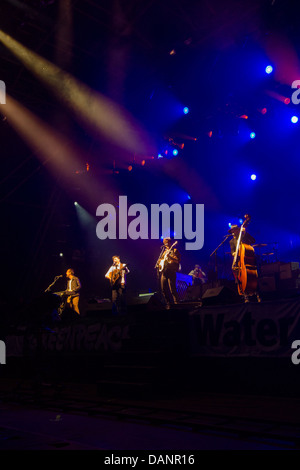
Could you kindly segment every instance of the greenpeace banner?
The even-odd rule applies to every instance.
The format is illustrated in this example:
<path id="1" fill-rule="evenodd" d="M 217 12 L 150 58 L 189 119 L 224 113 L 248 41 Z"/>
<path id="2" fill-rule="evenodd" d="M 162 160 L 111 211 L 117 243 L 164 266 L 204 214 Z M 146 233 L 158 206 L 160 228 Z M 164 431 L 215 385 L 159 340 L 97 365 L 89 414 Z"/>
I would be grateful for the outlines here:
<path id="1" fill-rule="evenodd" d="M 291 357 L 292 352 L 291 345 L 294 340 L 300 340 L 300 299 L 255 303 L 203 307 L 190 313 L 189 328 L 191 354 L 210 356 L 250 356 L 273 357 Z"/>
<path id="2" fill-rule="evenodd" d="M 45 352 L 54 354 L 62 352 L 79 353 L 98 353 L 110 351 L 121 351 L 124 341 L 129 340 L 129 324 L 120 323 L 106 323 L 102 322 L 86 323 L 79 323 L 42 330 L 38 333 L 25 328 L 18 331 L 17 333 L 8 335 L 5 340 L 7 356 L 21 357 L 21 356 L 35 352 Z"/>

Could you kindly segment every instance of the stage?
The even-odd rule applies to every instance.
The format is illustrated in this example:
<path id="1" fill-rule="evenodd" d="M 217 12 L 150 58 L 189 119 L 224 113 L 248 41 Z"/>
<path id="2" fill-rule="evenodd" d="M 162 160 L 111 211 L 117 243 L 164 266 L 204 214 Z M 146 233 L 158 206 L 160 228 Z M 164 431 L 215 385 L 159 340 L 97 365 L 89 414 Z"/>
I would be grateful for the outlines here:
<path id="1" fill-rule="evenodd" d="M 1 381 L 2 433 L 8 437 L 3 448 L 29 448 L 33 446 L 44 449 L 183 449 L 298 449 L 300 407 L 299 396 L 300 383 L 298 366 L 292 362 L 292 343 L 300 337 L 300 297 L 296 297 L 243 304 L 238 300 L 231 304 L 227 295 L 223 297 L 222 304 L 209 305 L 214 302 L 183 302 L 170 310 L 164 309 L 155 294 L 137 299 L 129 305 L 127 315 L 113 316 L 109 302 L 92 303 L 81 317 L 75 315 L 48 322 L 49 317 L 43 317 L 43 321 L 25 324 L 7 325 L 2 339 L 6 345 L 6 364 L 1 366 Z M 45 436 L 42 432 L 44 419 L 51 424 Z M 12 442 L 11 425 L 18 436 L 19 442 Z M 94 436 L 102 436 L 101 443 L 93 438 L 87 429 L 93 429 Z M 64 419 L 64 430 L 55 430 Z M 74 434 L 74 427 L 80 424 L 82 428 Z"/>
<path id="2" fill-rule="evenodd" d="M 36 312 L 33 316 L 34 321 L 2 326 L 2 338 L 6 346 L 6 364 L 2 372 L 11 377 L 19 373 L 29 376 L 41 375 L 42 379 L 55 382 L 66 381 L 96 383 L 100 394 L 126 394 L 144 396 L 157 392 L 171 393 L 175 389 L 185 390 L 191 388 L 203 391 L 262 393 L 291 396 L 299 393 L 300 380 L 298 370 L 297 342 L 300 338 L 300 297 L 258 301 L 243 304 L 238 297 L 234 303 L 227 295 L 207 297 L 195 302 L 182 302 L 169 311 L 164 308 L 156 294 L 140 298 L 128 306 L 127 314 L 113 316 L 110 301 L 89 305 L 81 317 L 75 314 L 64 317 L 42 316 L 39 322 Z"/>

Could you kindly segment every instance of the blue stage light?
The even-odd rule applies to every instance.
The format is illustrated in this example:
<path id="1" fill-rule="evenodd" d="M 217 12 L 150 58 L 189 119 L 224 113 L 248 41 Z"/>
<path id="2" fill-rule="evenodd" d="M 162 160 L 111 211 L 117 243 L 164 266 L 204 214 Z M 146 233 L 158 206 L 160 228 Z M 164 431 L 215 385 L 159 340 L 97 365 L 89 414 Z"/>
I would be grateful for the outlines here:
<path id="1" fill-rule="evenodd" d="M 188 107 L 184 107 L 183 109 L 183 113 L 186 114 L 190 113 L 189 112 L 189 108 Z"/>
<path id="2" fill-rule="evenodd" d="M 228 225 L 230 229 L 232 225 L 230 221 L 228 224 Z"/>
<path id="3" fill-rule="evenodd" d="M 297 123 L 298 121 L 298 117 L 296 116 L 292 116 L 291 121 L 293 123 Z"/>
<path id="4" fill-rule="evenodd" d="M 254 181 L 256 180 L 257 176 L 254 174 L 251 175 L 251 180 Z"/>
<path id="5" fill-rule="evenodd" d="M 239 223 L 242 224 L 243 223 L 243 219 L 239 219 Z"/>
<path id="6" fill-rule="evenodd" d="M 173 153 L 174 156 L 178 155 L 178 151 L 179 150 L 175 149 L 174 148 Z"/>
<path id="7" fill-rule="evenodd" d="M 251 132 L 250 134 L 250 138 L 253 139 L 257 136 L 256 135 L 255 132 Z"/>
<path id="8" fill-rule="evenodd" d="M 265 72 L 268 74 L 271 74 L 273 71 L 273 67 L 270 65 L 269 65 L 265 68 Z"/>

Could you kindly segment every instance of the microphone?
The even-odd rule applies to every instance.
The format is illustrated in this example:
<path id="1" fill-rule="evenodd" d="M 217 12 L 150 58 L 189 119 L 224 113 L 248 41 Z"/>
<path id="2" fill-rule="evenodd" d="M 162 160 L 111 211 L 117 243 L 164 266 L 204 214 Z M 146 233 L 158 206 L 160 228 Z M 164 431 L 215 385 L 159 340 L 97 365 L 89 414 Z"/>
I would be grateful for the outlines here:
<path id="1" fill-rule="evenodd" d="M 63 277 L 63 275 L 59 275 L 55 277 L 57 278 L 56 279 Z"/>

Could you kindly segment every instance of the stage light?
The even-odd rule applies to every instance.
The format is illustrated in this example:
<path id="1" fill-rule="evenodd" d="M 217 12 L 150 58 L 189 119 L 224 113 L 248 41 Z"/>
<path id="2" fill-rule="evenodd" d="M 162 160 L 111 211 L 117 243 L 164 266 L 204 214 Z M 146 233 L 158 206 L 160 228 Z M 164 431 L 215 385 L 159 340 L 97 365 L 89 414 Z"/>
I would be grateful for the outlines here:
<path id="1" fill-rule="evenodd" d="M 183 109 L 183 113 L 186 114 L 190 113 L 189 112 L 189 108 L 188 107 L 184 107 Z"/>
<path id="2" fill-rule="evenodd" d="M 251 180 L 254 181 L 256 180 L 257 176 L 254 174 L 251 175 Z"/>
<path id="3" fill-rule="evenodd" d="M 271 74 L 273 71 L 273 67 L 270 65 L 269 65 L 265 68 L 265 72 L 268 74 Z"/>
<path id="4" fill-rule="evenodd" d="M 133 167 L 134 166 L 130 165 L 129 164 L 128 169 L 129 172 L 132 171 Z"/>
<path id="5" fill-rule="evenodd" d="M 291 121 L 291 122 L 295 124 L 296 123 L 298 122 L 298 117 L 296 116 L 292 116 Z"/>
<path id="6" fill-rule="evenodd" d="M 155 147 L 149 134 L 144 130 L 136 119 L 130 113 L 106 96 L 88 87 L 85 83 L 78 80 L 73 76 L 33 51 L 27 48 L 0 29 L 0 42 L 34 75 L 55 94 L 58 99 L 70 110 L 75 118 L 98 137 L 100 132 L 102 137 L 109 141 L 118 145 L 126 150 L 147 154 Z"/>
<path id="7" fill-rule="evenodd" d="M 163 156 L 160 152 L 158 155 L 158 158 L 163 158 Z"/>
<path id="8" fill-rule="evenodd" d="M 232 225 L 229 221 L 228 225 L 230 229 L 232 226 Z"/>
<path id="9" fill-rule="evenodd" d="M 250 138 L 253 139 L 257 136 L 256 135 L 255 132 L 251 132 L 250 134 Z"/>
<path id="10" fill-rule="evenodd" d="M 175 149 L 174 148 L 173 153 L 174 156 L 178 155 L 178 151 L 179 150 Z"/>
<path id="11" fill-rule="evenodd" d="M 74 204 L 76 206 L 79 204 L 75 201 Z"/>
<path id="12" fill-rule="evenodd" d="M 243 223 L 243 219 L 239 219 L 239 223 L 242 224 Z"/>
<path id="13" fill-rule="evenodd" d="M 288 105 L 290 102 L 290 98 L 280 94 L 272 90 L 265 90 L 265 93 L 275 99 L 279 101 L 280 101 L 286 105 Z"/>
<path id="14" fill-rule="evenodd" d="M 63 253 L 60 253 L 59 256 L 62 257 L 64 256 Z"/>

